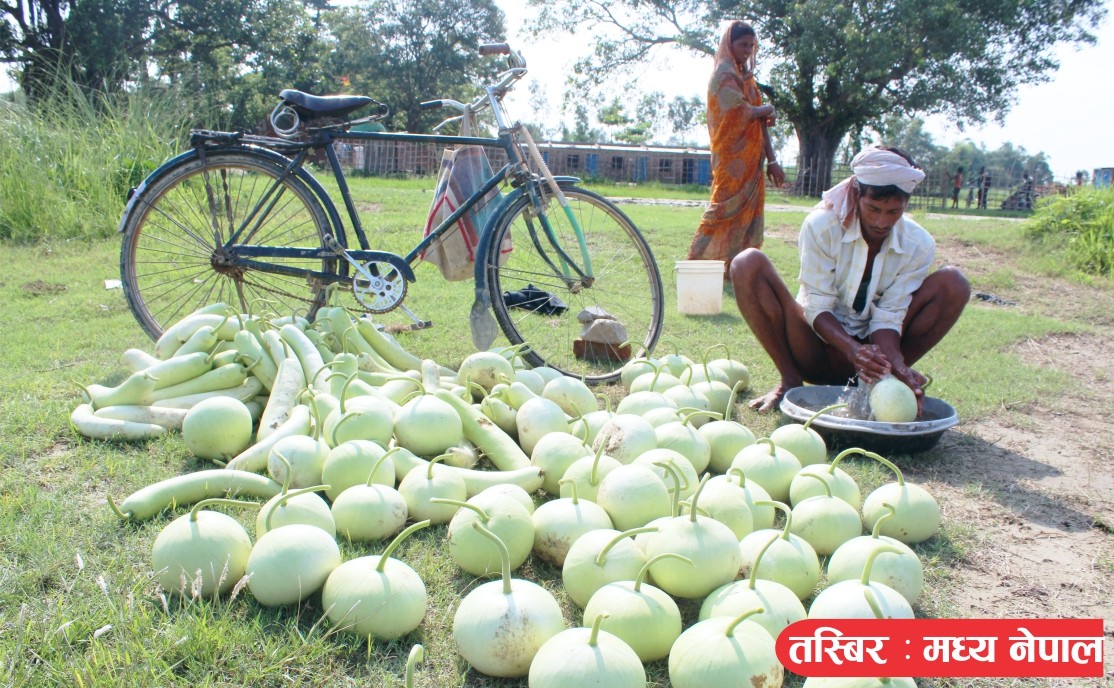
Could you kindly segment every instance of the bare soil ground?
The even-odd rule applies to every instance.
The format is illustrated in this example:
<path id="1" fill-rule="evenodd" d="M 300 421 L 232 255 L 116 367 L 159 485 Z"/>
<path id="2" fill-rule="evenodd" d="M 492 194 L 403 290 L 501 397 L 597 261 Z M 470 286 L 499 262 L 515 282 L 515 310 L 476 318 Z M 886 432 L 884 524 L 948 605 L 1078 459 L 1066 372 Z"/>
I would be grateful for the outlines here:
<path id="1" fill-rule="evenodd" d="M 1096 332 L 1080 335 L 1058 335 L 1023 342 L 1012 351 L 1029 365 L 1058 369 L 1072 376 L 1074 388 L 1065 395 L 1022 406 L 1005 406 L 991 417 L 961 425 L 941 438 L 946 458 L 932 463 L 919 477 L 940 500 L 947 518 L 973 527 L 979 542 L 955 572 L 956 580 L 949 601 L 963 616 L 980 617 L 1104 618 L 1106 679 L 1049 681 L 1050 686 L 1114 685 L 1114 671 L 1110 660 L 1114 644 L 1114 441 L 1111 437 L 1114 406 L 1114 295 L 1082 285 L 1018 274 L 1007 293 L 999 295 L 1030 312 L 1089 323 Z M 956 244 L 941 247 L 941 259 L 963 266 L 972 277 L 1002 264 L 975 247 Z"/>
<path id="2" fill-rule="evenodd" d="M 1052 688 L 1114 686 L 1114 424 L 1114 297 L 1108 290 L 1013 270 L 1014 260 L 972 243 L 949 241 L 938 244 L 938 263 L 959 265 L 973 281 L 1010 269 L 1008 287 L 989 295 L 991 304 L 1089 325 L 1095 332 L 1077 335 L 1061 334 L 1022 342 L 1011 351 L 1028 365 L 1057 369 L 1071 376 L 1075 385 L 1069 393 L 1032 404 L 1004 406 L 988 418 L 962 422 L 939 440 L 944 458 L 906 468 L 910 479 L 926 486 L 939 501 L 945 518 L 970 528 L 978 541 L 953 571 L 946 602 L 957 616 L 975 618 L 1100 618 L 1104 620 L 1106 675 L 1103 679 L 1053 679 L 1031 683 Z M 775 228 L 771 235 L 792 239 Z M 1002 685 L 1020 685 L 1003 680 Z"/>

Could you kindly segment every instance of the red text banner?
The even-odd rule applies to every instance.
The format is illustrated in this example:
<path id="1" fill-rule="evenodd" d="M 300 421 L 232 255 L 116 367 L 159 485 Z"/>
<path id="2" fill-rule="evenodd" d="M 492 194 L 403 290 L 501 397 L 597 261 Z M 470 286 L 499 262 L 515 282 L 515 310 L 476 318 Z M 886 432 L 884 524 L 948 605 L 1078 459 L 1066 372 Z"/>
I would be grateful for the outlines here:
<path id="1" fill-rule="evenodd" d="M 1099 619 L 809 619 L 789 625 L 776 639 L 777 656 L 787 670 L 804 676 L 831 677 L 1099 677 L 1103 675 L 1103 621 Z"/>

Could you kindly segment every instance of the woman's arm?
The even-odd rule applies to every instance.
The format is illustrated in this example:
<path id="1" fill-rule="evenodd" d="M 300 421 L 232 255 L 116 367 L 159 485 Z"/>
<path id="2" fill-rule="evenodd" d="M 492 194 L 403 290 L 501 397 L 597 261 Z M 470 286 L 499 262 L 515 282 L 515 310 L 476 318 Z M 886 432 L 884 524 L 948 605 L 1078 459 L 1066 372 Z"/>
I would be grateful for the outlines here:
<path id="1" fill-rule="evenodd" d="M 769 126 L 772 116 L 762 122 L 762 130 L 764 142 L 765 155 L 767 162 L 766 174 L 771 184 L 779 187 L 785 182 L 785 175 L 783 170 L 775 157 L 769 132 Z"/>

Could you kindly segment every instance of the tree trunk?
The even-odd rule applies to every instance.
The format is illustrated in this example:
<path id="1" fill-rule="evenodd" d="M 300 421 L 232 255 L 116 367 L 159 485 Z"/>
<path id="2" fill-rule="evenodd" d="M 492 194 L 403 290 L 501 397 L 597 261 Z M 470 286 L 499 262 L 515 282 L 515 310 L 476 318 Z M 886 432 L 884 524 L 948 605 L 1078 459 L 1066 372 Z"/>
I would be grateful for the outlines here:
<path id="1" fill-rule="evenodd" d="M 793 190 L 796 195 L 819 197 L 832 185 L 832 165 L 834 156 L 846 131 L 835 131 L 830 128 L 806 122 L 793 122 L 797 133 L 799 150 L 798 171 Z"/>

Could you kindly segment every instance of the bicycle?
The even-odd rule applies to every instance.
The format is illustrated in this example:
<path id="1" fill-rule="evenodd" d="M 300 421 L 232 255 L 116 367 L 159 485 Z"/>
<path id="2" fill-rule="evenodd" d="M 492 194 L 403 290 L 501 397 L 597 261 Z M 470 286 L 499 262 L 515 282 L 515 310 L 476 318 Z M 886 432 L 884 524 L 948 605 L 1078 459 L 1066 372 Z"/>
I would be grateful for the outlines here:
<path id="1" fill-rule="evenodd" d="M 591 383 L 614 381 L 627 357 L 650 355 L 661 333 L 664 301 L 660 274 L 648 243 L 627 216 L 610 201 L 577 185 L 578 178 L 552 176 L 527 129 L 508 114 L 502 99 L 526 72 L 525 58 L 504 43 L 481 46 L 481 55 L 507 55 L 507 68 L 469 104 L 445 98 L 422 103 L 422 107 L 451 107 L 463 114 L 445 119 L 431 134 L 351 130 L 356 125 L 385 118 L 386 107 L 367 96 L 316 96 L 287 89 L 270 117 L 278 137 L 205 130 L 191 130 L 191 149 L 163 163 L 131 194 L 122 219 L 121 277 L 127 301 L 143 330 L 156 338 L 171 321 L 205 304 L 223 300 L 248 312 L 260 298 L 311 320 L 333 288 L 350 290 L 365 313 L 376 315 L 402 309 L 417 328 L 429 326 L 404 305 L 408 284 L 415 281 L 414 265 L 424 251 L 456 228 L 456 222 L 496 188 L 506 191 L 480 232 L 474 272 L 476 298 L 470 320 L 477 347 L 488 348 L 496 337 L 495 322 L 512 345 L 526 344 L 524 360 L 533 367 L 547 365 Z M 475 193 L 404 255 L 372 249 L 354 204 L 334 145 L 341 139 L 475 145 L 506 152 L 507 163 L 489 176 Z M 584 347 L 578 340 L 584 325 L 576 317 L 592 307 L 622 324 L 631 346 Z M 437 134 L 443 126 L 487 109 L 499 129 L 496 137 Z M 346 211 L 347 225 L 332 197 L 306 166 L 312 151 L 323 151 Z M 557 296 L 568 309 L 536 308 L 533 300 L 517 305 L 523 293 Z M 349 116 L 372 103 L 379 107 L 374 114 L 354 119 Z M 348 227 L 357 236 L 359 248 L 348 248 Z"/>

